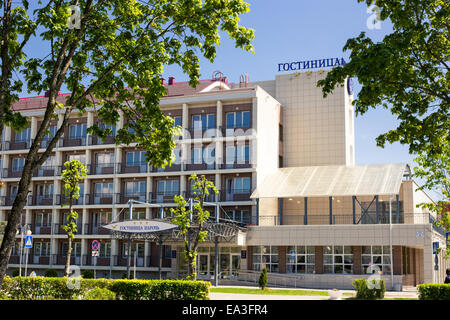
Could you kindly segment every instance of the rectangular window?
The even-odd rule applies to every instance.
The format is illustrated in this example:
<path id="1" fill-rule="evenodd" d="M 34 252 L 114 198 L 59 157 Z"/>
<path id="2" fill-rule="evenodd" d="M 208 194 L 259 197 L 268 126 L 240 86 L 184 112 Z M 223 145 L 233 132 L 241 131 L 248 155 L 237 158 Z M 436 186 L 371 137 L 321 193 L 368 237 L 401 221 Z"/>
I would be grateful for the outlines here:
<path id="1" fill-rule="evenodd" d="M 159 180 L 157 186 L 157 193 L 160 194 L 173 195 L 179 193 L 179 181 L 177 180 Z"/>
<path id="2" fill-rule="evenodd" d="M 52 199 L 53 197 L 54 185 L 52 184 L 38 184 L 37 187 L 38 196 L 42 199 Z"/>
<path id="3" fill-rule="evenodd" d="M 278 261 L 278 246 L 254 246 L 253 251 L 252 257 L 253 269 L 255 271 L 261 271 L 265 266 L 268 272 L 278 272 L 279 268 Z"/>
<path id="4" fill-rule="evenodd" d="M 75 124 L 69 126 L 69 135 L 70 139 L 74 139 L 86 137 L 86 133 L 87 125 L 85 124 Z"/>
<path id="5" fill-rule="evenodd" d="M 94 185 L 94 189 L 96 194 L 113 194 L 113 184 L 112 182 L 110 183 L 95 183 Z"/>
<path id="6" fill-rule="evenodd" d="M 126 196 L 129 196 L 143 194 L 145 195 L 146 191 L 146 181 L 139 181 L 135 182 L 134 181 L 130 182 L 126 182 L 125 185 L 125 192 Z"/>
<path id="7" fill-rule="evenodd" d="M 251 183 L 250 177 L 239 177 L 233 179 L 233 190 L 232 190 L 234 194 L 243 194 L 250 193 L 251 185 L 250 187 Z"/>
<path id="8" fill-rule="evenodd" d="M 181 128 L 182 124 L 182 117 L 180 116 L 175 116 L 174 118 L 173 116 L 174 122 L 174 127 L 180 126 Z"/>
<path id="9" fill-rule="evenodd" d="M 287 246 L 286 261 L 286 269 L 287 273 L 314 273 L 315 267 L 315 246 Z"/>
<path id="10" fill-rule="evenodd" d="M 127 152 L 126 155 L 126 165 L 129 166 L 138 166 L 142 164 L 146 164 L 146 162 L 145 158 L 146 152 L 142 151 L 135 151 L 131 152 Z"/>
<path id="11" fill-rule="evenodd" d="M 192 151 L 192 163 L 195 164 L 201 164 L 202 162 L 202 148 L 193 148 Z"/>
<path id="12" fill-rule="evenodd" d="M 30 141 L 31 128 L 26 128 L 21 131 L 17 133 L 16 132 L 15 138 L 15 142 L 26 142 Z"/>
<path id="13" fill-rule="evenodd" d="M 114 164 L 115 159 L 115 155 L 112 151 L 111 153 L 97 153 L 96 156 L 96 164 L 99 165 L 107 165 Z"/>
<path id="14" fill-rule="evenodd" d="M 71 257 L 80 257 L 81 255 L 81 243 L 79 242 L 74 242 L 76 243 L 72 243 L 72 248 Z M 62 256 L 66 257 L 67 255 L 68 249 L 68 245 L 66 242 L 62 244 Z"/>
<path id="15" fill-rule="evenodd" d="M 137 258 L 143 258 L 145 249 L 143 243 L 135 243 L 137 244 L 132 244 L 131 247 L 130 254 L 131 258 L 133 258 L 136 251 L 136 254 Z M 122 257 L 125 258 L 127 257 L 128 250 L 127 249 L 128 245 L 127 243 L 123 243 Z"/>
<path id="16" fill-rule="evenodd" d="M 193 115 L 192 118 L 192 128 L 195 130 L 205 130 L 215 128 L 215 122 L 216 122 L 215 118 L 215 114 L 202 114 L 200 115 Z"/>
<path id="17" fill-rule="evenodd" d="M 11 186 L 10 187 L 10 198 L 15 198 L 17 195 L 18 189 L 18 185 L 13 185 Z"/>
<path id="18" fill-rule="evenodd" d="M 25 160 L 25 158 L 13 158 L 12 161 L 12 171 L 14 172 L 23 171 L 24 164 Z"/>
<path id="19" fill-rule="evenodd" d="M 227 129 L 238 128 L 249 128 L 250 126 L 250 111 L 242 111 L 240 112 L 232 112 L 226 113 L 226 127 Z"/>
<path id="20" fill-rule="evenodd" d="M 249 162 L 250 158 L 249 156 L 250 154 L 250 150 L 249 145 L 237 145 L 236 148 L 236 163 L 240 164 L 244 164 Z"/>
<path id="21" fill-rule="evenodd" d="M 390 246 L 362 246 L 362 266 L 365 274 L 370 274 L 380 272 L 388 275 L 391 273 Z"/>
<path id="22" fill-rule="evenodd" d="M 34 244 L 34 256 L 47 257 L 51 255 L 51 243 L 49 242 L 37 242 L 35 243 Z"/>
<path id="23" fill-rule="evenodd" d="M 110 212 L 98 212 L 93 214 L 93 225 L 98 227 L 99 226 L 110 224 L 112 221 L 112 213 Z"/>
<path id="24" fill-rule="evenodd" d="M 353 248 L 350 246 L 323 246 L 323 261 L 324 273 L 347 274 L 353 274 Z"/>
<path id="25" fill-rule="evenodd" d="M 51 224 L 51 214 L 49 213 L 39 213 L 37 214 L 36 215 L 36 221 L 35 219 L 36 226 L 41 227 L 45 226 L 44 227 L 52 225 Z"/>
<path id="26" fill-rule="evenodd" d="M 74 154 L 70 155 L 67 155 L 66 160 L 66 161 L 70 161 L 77 160 L 83 164 L 86 165 L 86 155 L 84 154 Z"/>
<path id="27" fill-rule="evenodd" d="M 108 241 L 108 243 L 100 243 L 99 248 L 99 256 L 103 258 L 109 258 L 111 254 L 111 245 Z"/>

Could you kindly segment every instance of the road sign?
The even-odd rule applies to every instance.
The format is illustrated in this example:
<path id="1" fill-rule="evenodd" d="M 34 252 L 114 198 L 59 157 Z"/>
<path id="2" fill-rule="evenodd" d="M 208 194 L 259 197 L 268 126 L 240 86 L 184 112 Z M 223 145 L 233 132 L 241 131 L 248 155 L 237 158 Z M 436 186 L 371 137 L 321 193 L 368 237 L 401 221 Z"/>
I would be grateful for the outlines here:
<path id="1" fill-rule="evenodd" d="M 94 251 L 98 251 L 99 249 L 99 241 L 95 240 L 93 240 L 92 243 L 92 250 Z"/>
<path id="2" fill-rule="evenodd" d="M 92 253 L 92 257 L 98 257 L 99 255 L 99 251 L 93 250 Z"/>
<path id="3" fill-rule="evenodd" d="M 33 240 L 32 236 L 26 236 L 25 244 L 25 248 L 31 248 L 32 246 Z"/>
<path id="4" fill-rule="evenodd" d="M 437 254 L 437 250 L 439 249 L 439 242 L 433 242 L 433 254 Z"/>

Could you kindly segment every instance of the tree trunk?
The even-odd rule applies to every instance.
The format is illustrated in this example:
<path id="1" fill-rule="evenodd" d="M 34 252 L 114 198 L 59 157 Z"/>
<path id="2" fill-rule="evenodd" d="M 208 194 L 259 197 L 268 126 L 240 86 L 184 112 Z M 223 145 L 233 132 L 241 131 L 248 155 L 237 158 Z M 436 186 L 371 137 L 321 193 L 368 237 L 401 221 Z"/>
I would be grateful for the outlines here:
<path id="1" fill-rule="evenodd" d="M 65 273 L 66 277 L 69 277 L 70 275 L 70 263 L 72 248 L 72 239 L 70 235 L 69 234 L 68 241 L 68 247 L 67 258 L 65 268 Z"/>

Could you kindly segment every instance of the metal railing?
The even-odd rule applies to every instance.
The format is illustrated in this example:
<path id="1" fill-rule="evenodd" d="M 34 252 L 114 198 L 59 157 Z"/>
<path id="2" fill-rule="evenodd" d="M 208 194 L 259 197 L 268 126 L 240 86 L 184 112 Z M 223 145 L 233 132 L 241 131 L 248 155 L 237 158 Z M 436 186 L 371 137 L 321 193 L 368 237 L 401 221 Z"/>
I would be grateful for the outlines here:
<path id="1" fill-rule="evenodd" d="M 120 174 L 135 173 L 146 173 L 149 171 L 149 167 L 147 163 L 148 162 L 134 162 L 128 163 L 130 162 L 127 162 L 123 163 L 117 163 L 116 166 L 116 173 Z"/>
<path id="2" fill-rule="evenodd" d="M 301 287 L 302 282 L 305 280 L 305 277 L 301 275 L 289 275 L 285 274 L 273 273 L 268 272 L 267 275 L 268 285 L 274 286 L 285 287 L 292 287 L 297 288 Z M 235 280 L 252 283 L 259 284 L 259 279 L 261 272 L 259 271 L 245 270 L 237 270 Z"/>

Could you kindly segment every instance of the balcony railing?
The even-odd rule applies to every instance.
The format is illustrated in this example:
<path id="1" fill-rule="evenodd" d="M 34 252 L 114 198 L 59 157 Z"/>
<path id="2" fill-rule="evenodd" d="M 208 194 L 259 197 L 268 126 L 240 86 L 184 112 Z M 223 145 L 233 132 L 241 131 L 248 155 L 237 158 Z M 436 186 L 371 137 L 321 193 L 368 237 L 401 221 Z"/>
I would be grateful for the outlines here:
<path id="1" fill-rule="evenodd" d="M 82 258 L 82 264 L 88 266 L 92 266 L 96 265 L 97 266 L 110 266 L 111 262 L 111 257 L 109 256 L 102 256 L 92 257 L 92 254 L 88 255 L 83 255 Z"/>
<path id="2" fill-rule="evenodd" d="M 102 139 L 96 136 L 88 135 L 88 145 L 99 145 L 114 144 L 115 142 L 115 137 L 113 136 L 108 136 L 105 140 L 105 142 L 102 141 Z"/>
<path id="3" fill-rule="evenodd" d="M 58 194 L 56 197 L 56 205 L 69 204 L 70 200 L 63 194 Z M 76 199 L 72 200 L 72 205 L 83 205 L 84 203 L 84 194 L 80 194 L 79 198 L 75 200 Z"/>
<path id="4" fill-rule="evenodd" d="M 63 234 L 63 235 L 67 234 L 65 230 L 63 229 L 62 228 L 63 225 L 66 225 L 66 223 L 62 224 L 53 224 L 53 233 L 59 235 Z M 82 233 L 82 224 L 79 222 L 76 223 L 77 230 L 76 235 L 81 235 Z"/>
<path id="5" fill-rule="evenodd" d="M 33 234 L 40 235 L 46 235 L 51 234 L 51 227 L 52 229 L 51 223 L 47 223 L 49 224 L 39 225 L 32 225 Z"/>
<path id="6" fill-rule="evenodd" d="M 84 226 L 84 234 L 94 235 L 106 235 L 110 234 L 110 230 L 102 227 L 104 226 L 102 225 L 90 223 L 85 223 Z"/>
<path id="7" fill-rule="evenodd" d="M 179 195 L 181 193 L 178 191 L 174 192 L 151 192 L 148 194 L 148 198 L 149 202 L 154 203 L 172 203 L 175 201 L 173 200 L 175 195 Z"/>
<path id="8" fill-rule="evenodd" d="M 116 167 L 115 163 L 99 163 L 97 164 L 91 164 L 87 165 L 88 173 L 90 175 L 110 174 L 114 174 L 115 172 L 115 167 Z"/>
<path id="9" fill-rule="evenodd" d="M 28 198 L 28 205 L 35 206 L 52 206 L 53 204 L 53 195 L 43 195 L 45 196 L 39 195 L 29 195 Z"/>
<path id="10" fill-rule="evenodd" d="M 90 205 L 110 204 L 114 204 L 114 194 L 112 193 L 94 193 L 92 194 L 86 194 L 85 197 L 85 204 Z"/>
<path id="11" fill-rule="evenodd" d="M 220 193 L 220 201 L 224 202 L 231 201 L 251 201 L 250 197 L 251 193 L 251 189 L 231 189 L 229 190 L 222 190 L 218 193 Z"/>
<path id="12" fill-rule="evenodd" d="M 340 225 L 363 224 L 389 224 L 389 213 L 378 213 L 380 214 L 372 213 L 365 214 L 357 213 L 354 218 L 352 213 L 347 214 L 322 214 L 294 215 L 287 214 L 282 216 L 280 222 L 280 217 L 277 215 L 267 215 L 259 216 L 259 224 L 262 225 Z M 394 211 L 392 214 L 392 224 L 426 224 L 431 223 L 429 213 L 403 213 L 401 212 L 397 215 Z"/>
<path id="13" fill-rule="evenodd" d="M 125 204 L 129 201 L 127 200 L 135 200 L 143 202 L 146 202 L 147 200 L 147 196 L 146 198 L 147 193 L 145 192 L 135 192 L 137 193 L 126 194 L 128 193 L 122 194 L 116 194 L 115 201 L 116 204 Z"/>
<path id="14" fill-rule="evenodd" d="M 74 136 L 70 137 L 64 137 L 60 139 L 59 143 L 59 147 L 69 147 L 82 146 L 86 146 L 87 138 L 86 136 Z"/>
<path id="15" fill-rule="evenodd" d="M 239 162 L 225 163 L 219 165 L 220 169 L 234 169 L 247 168 L 251 168 L 252 166 L 253 165 L 249 162 L 251 161 L 237 161 Z"/>
<path id="16" fill-rule="evenodd" d="M 51 256 L 52 264 L 57 265 L 65 265 L 67 260 L 67 255 L 59 254 L 52 254 Z M 70 260 L 70 264 L 73 265 L 81 265 L 81 255 L 76 255 L 72 254 Z"/>
<path id="17" fill-rule="evenodd" d="M 57 171 L 57 167 L 55 166 L 42 166 L 33 171 L 33 177 L 53 177 Z"/>
<path id="18" fill-rule="evenodd" d="M 206 196 L 204 201 L 207 202 L 215 202 L 219 200 L 219 194 L 216 195 L 212 190 L 210 190 L 210 194 L 207 196 Z M 186 191 L 182 193 L 182 195 L 185 199 L 194 198 L 197 196 L 194 191 Z"/>
<path id="19" fill-rule="evenodd" d="M 0 206 L 12 206 L 16 196 L 15 195 L 13 196 L 1 196 L 0 199 Z"/>
<path id="20" fill-rule="evenodd" d="M 183 171 L 183 166 L 180 164 L 173 164 L 170 166 L 166 166 L 165 168 L 161 168 L 153 167 L 151 168 L 151 172 L 172 172 Z"/>
<path id="21" fill-rule="evenodd" d="M 133 162 L 129 163 L 127 162 L 125 163 L 117 163 L 116 166 L 116 171 L 118 174 L 137 173 L 147 173 L 149 169 L 147 162 Z"/>
<path id="22" fill-rule="evenodd" d="M 19 167 L 17 168 L 4 168 L 3 171 L 2 177 L 5 178 L 19 178 L 22 176 L 23 168 L 24 167 Z"/>
<path id="23" fill-rule="evenodd" d="M 26 140 L 22 141 L 5 141 L 3 144 L 4 149 L 5 151 L 14 150 L 25 150 L 30 148 L 31 144 L 31 140 Z"/>
<path id="24" fill-rule="evenodd" d="M 195 163 L 187 164 L 185 165 L 186 169 L 186 171 L 190 171 L 205 170 L 215 170 L 216 168 L 216 163 L 214 162 L 210 163 Z"/>

